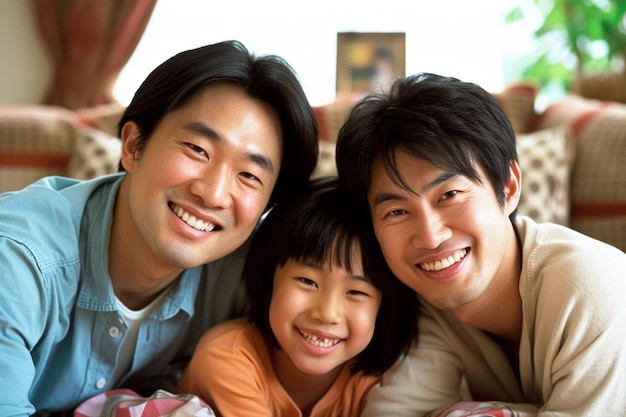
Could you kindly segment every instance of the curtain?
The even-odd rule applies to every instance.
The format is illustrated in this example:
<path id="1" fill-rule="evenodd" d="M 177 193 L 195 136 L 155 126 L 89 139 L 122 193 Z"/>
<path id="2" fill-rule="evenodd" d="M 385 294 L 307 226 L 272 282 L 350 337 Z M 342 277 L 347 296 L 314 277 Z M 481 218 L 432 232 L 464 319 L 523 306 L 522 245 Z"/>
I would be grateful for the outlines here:
<path id="1" fill-rule="evenodd" d="M 131 56 L 145 30 L 157 0 L 32 0 L 37 24 L 45 44 L 53 60 L 54 70 L 51 85 L 44 99 L 44 104 L 61 106 L 71 109 L 114 103 L 113 88 L 120 72 Z"/>

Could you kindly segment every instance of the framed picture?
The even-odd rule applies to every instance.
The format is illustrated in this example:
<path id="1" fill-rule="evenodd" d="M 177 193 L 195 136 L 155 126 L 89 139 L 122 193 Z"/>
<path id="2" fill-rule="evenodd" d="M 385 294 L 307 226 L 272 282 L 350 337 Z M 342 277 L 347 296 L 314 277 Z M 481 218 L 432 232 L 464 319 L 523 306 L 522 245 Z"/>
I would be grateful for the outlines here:
<path id="1" fill-rule="evenodd" d="M 336 84 L 338 93 L 366 94 L 370 92 L 387 91 L 392 82 L 397 78 L 405 76 L 405 33 L 378 33 L 338 32 L 337 37 L 337 77 Z"/>

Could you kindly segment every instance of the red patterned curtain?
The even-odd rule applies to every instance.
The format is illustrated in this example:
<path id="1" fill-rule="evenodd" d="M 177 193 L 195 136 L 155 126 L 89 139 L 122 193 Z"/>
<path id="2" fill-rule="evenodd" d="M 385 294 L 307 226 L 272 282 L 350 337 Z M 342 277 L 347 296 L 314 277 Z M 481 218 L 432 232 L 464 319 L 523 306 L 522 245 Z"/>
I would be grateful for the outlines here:
<path id="1" fill-rule="evenodd" d="M 44 41 L 52 57 L 55 68 L 51 86 L 43 103 L 74 109 L 115 102 L 112 91 L 120 72 L 131 56 L 145 30 L 157 0 L 32 0 L 37 23 Z"/>

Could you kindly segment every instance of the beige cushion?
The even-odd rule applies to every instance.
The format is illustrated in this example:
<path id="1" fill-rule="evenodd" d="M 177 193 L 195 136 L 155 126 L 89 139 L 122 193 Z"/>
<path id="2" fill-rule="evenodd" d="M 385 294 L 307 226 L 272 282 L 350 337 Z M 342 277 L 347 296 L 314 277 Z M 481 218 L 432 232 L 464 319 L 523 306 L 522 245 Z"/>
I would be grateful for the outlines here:
<path id="1" fill-rule="evenodd" d="M 583 233 L 611 244 L 626 252 L 626 163 L 626 105 L 587 99 L 572 94 L 547 107 L 538 120 L 537 127 L 542 129 L 562 125 L 568 126 L 571 139 L 577 147 L 571 180 L 571 227 Z"/>
<path id="2" fill-rule="evenodd" d="M 318 123 L 321 142 L 330 142 L 335 143 L 337 139 L 339 131 L 345 120 L 351 108 L 357 99 L 356 96 L 346 95 L 341 95 L 334 102 L 319 106 L 312 107 Z"/>
<path id="3" fill-rule="evenodd" d="M 511 123 L 513 130 L 517 133 L 526 133 L 531 132 L 534 128 L 535 120 L 537 116 L 534 106 L 538 90 L 537 86 L 531 83 L 518 83 L 509 86 L 502 91 L 493 93 L 492 94 L 498 101 L 507 115 Z"/>
<path id="4" fill-rule="evenodd" d="M 120 119 L 123 114 L 125 107 L 117 103 L 111 103 L 87 108 L 83 108 L 76 110 L 76 118 L 78 123 L 106 132 L 111 136 L 118 137 L 118 124 Z"/>
<path id="5" fill-rule="evenodd" d="M 337 175 L 337 172 L 335 158 L 335 142 L 324 141 L 320 141 L 319 146 L 319 156 L 317 165 L 312 175 L 313 178 L 321 176 L 333 175 Z"/>
<path id="6" fill-rule="evenodd" d="M 611 106 L 587 118 L 583 123 L 579 123 L 573 133 L 578 145 L 572 178 L 572 227 L 581 232 L 616 246 L 626 252 L 626 106 Z"/>
<path id="7" fill-rule="evenodd" d="M 583 98 L 574 94 L 571 94 L 558 101 L 549 105 L 538 117 L 535 126 L 536 131 L 564 125 L 570 126 L 574 130 L 578 130 L 581 124 L 585 124 L 588 120 L 609 107 L 615 107 L 614 103 L 605 102 Z"/>

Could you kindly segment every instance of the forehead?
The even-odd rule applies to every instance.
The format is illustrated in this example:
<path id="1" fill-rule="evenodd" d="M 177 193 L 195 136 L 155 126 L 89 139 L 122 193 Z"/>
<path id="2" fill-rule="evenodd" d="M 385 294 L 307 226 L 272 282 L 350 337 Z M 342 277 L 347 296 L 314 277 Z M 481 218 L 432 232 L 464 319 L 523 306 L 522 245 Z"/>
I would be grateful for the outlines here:
<path id="1" fill-rule="evenodd" d="M 282 153 L 282 130 L 281 121 L 277 112 L 270 104 L 250 96 L 240 87 L 231 83 L 215 83 L 207 86 L 197 92 L 187 103 L 168 114 L 162 122 L 169 125 L 173 128 L 177 128 L 193 126 L 206 126 L 216 138 L 225 139 L 234 144 L 249 147 L 258 147 L 273 154 L 278 154 L 278 159 Z M 195 133 L 202 131 L 196 129 Z"/>
<path id="2" fill-rule="evenodd" d="M 270 124 L 272 128 L 281 134 L 281 129 L 280 118 L 276 110 L 270 104 L 255 97 L 250 96 L 244 89 L 233 83 L 221 82 L 207 85 L 199 90 L 183 105 L 173 112 L 194 113 L 204 113 L 207 117 L 212 116 L 222 119 L 232 114 L 243 116 L 250 114 Z"/>
<path id="3" fill-rule="evenodd" d="M 373 160 L 370 172 L 369 191 L 371 191 L 382 186 L 388 187 L 393 186 L 402 188 L 415 183 L 423 179 L 428 175 L 438 171 L 442 171 L 442 169 L 424 159 L 401 150 L 396 150 L 388 161 L 383 155 L 379 155 Z"/>
<path id="4" fill-rule="evenodd" d="M 370 206 L 374 206 L 386 201 L 404 199 L 410 196 L 419 197 L 441 185 L 446 184 L 453 180 L 462 180 L 474 182 L 479 182 L 466 175 L 458 170 L 452 170 L 440 167 L 424 159 L 405 152 L 396 152 L 395 159 L 386 166 L 382 157 L 375 160 L 372 166 L 368 196 Z"/>
<path id="5" fill-rule="evenodd" d="M 333 268 L 342 268 L 351 271 L 355 270 L 362 271 L 362 261 L 360 241 L 356 235 L 349 235 L 347 231 L 340 229 L 328 230 L 331 228 L 322 226 L 316 228 L 308 234 L 302 234 L 300 239 L 296 237 L 291 250 L 295 256 L 290 256 L 289 259 L 295 259 L 300 262 Z M 322 239 L 317 239 L 316 234 L 328 236 Z"/>

